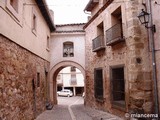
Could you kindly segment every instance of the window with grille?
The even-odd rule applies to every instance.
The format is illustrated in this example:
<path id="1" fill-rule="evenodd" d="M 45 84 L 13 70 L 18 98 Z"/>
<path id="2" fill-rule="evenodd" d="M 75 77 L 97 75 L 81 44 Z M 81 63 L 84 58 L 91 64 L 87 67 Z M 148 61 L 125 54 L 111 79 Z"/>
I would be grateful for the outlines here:
<path id="1" fill-rule="evenodd" d="M 101 68 L 95 68 L 94 73 L 94 84 L 95 98 L 99 99 L 103 99 L 103 69 Z"/>
<path id="2" fill-rule="evenodd" d="M 111 86 L 112 94 L 111 92 L 112 96 L 112 103 L 116 105 L 123 106 L 125 105 L 125 88 L 124 73 L 124 66 L 119 66 L 121 67 L 115 67 L 111 68 Z"/>

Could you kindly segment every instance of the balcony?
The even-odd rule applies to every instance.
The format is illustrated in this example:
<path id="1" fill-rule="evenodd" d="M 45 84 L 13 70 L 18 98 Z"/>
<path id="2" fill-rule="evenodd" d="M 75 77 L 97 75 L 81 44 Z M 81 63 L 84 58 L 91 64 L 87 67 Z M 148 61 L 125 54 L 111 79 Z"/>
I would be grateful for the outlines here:
<path id="1" fill-rule="evenodd" d="M 106 31 L 106 44 L 107 46 L 111 46 L 121 42 L 124 42 L 125 40 L 123 34 L 122 28 L 122 24 L 117 24 L 113 26 L 107 30 Z"/>
<path id="2" fill-rule="evenodd" d="M 101 35 L 92 40 L 92 51 L 95 52 L 99 51 L 100 50 L 105 49 L 105 46 L 104 37 L 105 36 Z"/>

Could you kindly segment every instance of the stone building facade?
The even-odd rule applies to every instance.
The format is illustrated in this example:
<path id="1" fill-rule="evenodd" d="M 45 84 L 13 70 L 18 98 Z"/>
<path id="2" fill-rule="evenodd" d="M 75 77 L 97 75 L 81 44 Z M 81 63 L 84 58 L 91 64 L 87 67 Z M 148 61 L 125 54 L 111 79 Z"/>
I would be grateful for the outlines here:
<path id="1" fill-rule="evenodd" d="M 1 17 L 0 24 L 0 119 L 5 120 L 32 120 L 43 111 L 45 110 L 45 105 L 47 98 L 47 82 L 49 71 L 50 59 L 49 54 L 49 49 L 48 44 L 50 37 L 50 32 L 54 30 L 54 25 L 48 9 L 45 5 L 46 4 L 44 0 L 27 0 L 23 1 L 19 0 L 2 0 L 0 3 L 0 19 Z"/>
<path id="2" fill-rule="evenodd" d="M 141 10 L 145 8 L 143 4 L 147 3 L 143 0 L 126 1 L 114 0 L 90 0 L 85 9 L 86 12 L 91 12 L 91 17 L 88 22 L 84 27 L 86 33 L 85 38 L 86 42 L 85 46 L 86 52 L 86 56 L 85 60 L 86 64 L 85 68 L 86 76 L 86 92 L 85 105 L 89 106 L 107 111 L 115 114 L 124 116 L 123 114 L 127 112 L 131 112 L 140 111 L 146 113 L 153 113 L 153 104 L 154 106 L 153 98 L 152 77 L 151 58 L 149 50 L 149 43 L 148 38 L 147 31 L 144 26 L 142 26 L 137 17 Z"/>
<path id="3" fill-rule="evenodd" d="M 84 77 L 85 73 L 85 69 L 84 71 L 85 65 L 85 32 L 83 29 L 83 28 L 85 24 L 84 23 L 80 23 L 76 24 L 76 23 L 74 24 L 68 24 L 56 25 L 56 30 L 51 34 L 50 49 L 50 63 L 50 95 L 51 101 L 55 104 L 57 104 L 57 86 L 56 79 L 59 72 L 64 68 L 70 66 L 72 66 L 78 68 L 82 73 Z"/>

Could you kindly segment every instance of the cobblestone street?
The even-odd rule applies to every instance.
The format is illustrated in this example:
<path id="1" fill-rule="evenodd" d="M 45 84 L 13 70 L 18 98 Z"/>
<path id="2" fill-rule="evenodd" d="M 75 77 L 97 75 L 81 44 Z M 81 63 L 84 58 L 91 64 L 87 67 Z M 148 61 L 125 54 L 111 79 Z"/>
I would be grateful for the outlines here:
<path id="1" fill-rule="evenodd" d="M 48 110 L 42 113 L 42 114 L 38 116 L 36 120 L 123 120 L 123 119 L 109 113 L 93 109 L 86 107 L 83 104 L 83 98 L 81 97 L 69 97 L 71 98 L 63 97 L 58 97 L 58 105 L 54 106 L 52 110 Z"/>

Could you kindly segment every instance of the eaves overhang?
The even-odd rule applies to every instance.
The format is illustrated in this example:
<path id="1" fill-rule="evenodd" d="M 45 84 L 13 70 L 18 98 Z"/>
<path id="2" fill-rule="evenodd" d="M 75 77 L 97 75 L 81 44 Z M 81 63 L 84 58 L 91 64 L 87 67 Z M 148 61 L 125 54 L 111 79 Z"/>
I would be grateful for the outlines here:
<path id="1" fill-rule="evenodd" d="M 99 2 L 99 0 L 90 0 L 86 6 L 84 10 L 86 11 L 90 11 L 89 12 L 93 10 L 93 9 Z"/>
<path id="2" fill-rule="evenodd" d="M 42 13 L 42 15 L 44 18 L 51 32 L 53 32 L 55 29 L 55 27 L 52 19 L 50 15 L 49 10 L 45 1 L 46 0 L 35 0 L 36 4 L 37 2 L 38 8 L 39 8 L 41 13 Z"/>
<path id="3" fill-rule="evenodd" d="M 85 29 L 99 16 L 111 3 L 115 0 L 108 0 L 102 8 L 98 10 L 96 14 L 93 16 L 91 18 L 85 25 L 83 28 L 84 29 Z"/>

